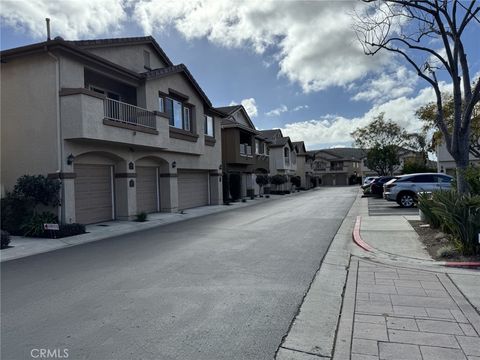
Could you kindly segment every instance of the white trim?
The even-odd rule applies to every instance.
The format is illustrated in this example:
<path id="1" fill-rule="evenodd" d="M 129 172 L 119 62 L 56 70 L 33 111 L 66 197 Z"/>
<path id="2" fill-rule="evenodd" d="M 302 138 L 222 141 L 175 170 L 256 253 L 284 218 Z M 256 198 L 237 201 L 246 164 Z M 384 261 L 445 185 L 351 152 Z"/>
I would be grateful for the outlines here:
<path id="1" fill-rule="evenodd" d="M 114 170 L 113 166 L 110 165 L 110 174 L 111 190 L 111 194 L 112 212 L 112 219 L 115 220 L 115 198 L 114 179 Z M 128 187 L 128 184 L 127 185 Z"/>
<path id="2" fill-rule="evenodd" d="M 157 194 L 156 198 L 157 206 L 157 212 L 160 212 L 160 194 L 159 177 L 159 169 L 157 166 L 156 171 L 156 190 Z"/>
<path id="3" fill-rule="evenodd" d="M 211 185 L 210 180 L 211 182 L 210 178 L 210 174 L 208 170 L 206 173 L 207 177 L 207 191 L 208 201 L 208 205 L 211 205 L 211 191 L 210 187 Z"/>

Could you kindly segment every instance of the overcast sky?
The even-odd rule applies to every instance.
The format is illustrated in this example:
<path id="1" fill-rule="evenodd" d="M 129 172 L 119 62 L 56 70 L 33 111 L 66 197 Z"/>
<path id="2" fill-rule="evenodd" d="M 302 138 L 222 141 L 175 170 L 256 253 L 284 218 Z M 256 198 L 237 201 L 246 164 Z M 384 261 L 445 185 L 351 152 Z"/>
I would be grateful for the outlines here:
<path id="1" fill-rule="evenodd" d="M 46 40 L 45 17 L 51 18 L 52 36 L 61 36 L 67 40 L 152 35 L 174 63 L 185 63 L 215 106 L 243 103 L 258 129 L 279 128 L 294 141 L 305 140 L 308 149 L 351 145 L 350 132 L 366 123 L 381 112 L 410 131 L 416 131 L 420 126 L 413 113 L 418 107 L 434 99 L 432 90 L 399 58 L 386 53 L 365 57 L 352 29 L 353 11 L 362 4 L 356 1 L 306 1 L 170 0 L 48 0 L 10 1 L 2 0 L 0 12 L 1 22 L 1 50 Z M 464 39 L 471 50 L 469 57 L 472 74 L 480 74 L 480 54 L 478 50 L 479 26 L 474 23 Z"/>

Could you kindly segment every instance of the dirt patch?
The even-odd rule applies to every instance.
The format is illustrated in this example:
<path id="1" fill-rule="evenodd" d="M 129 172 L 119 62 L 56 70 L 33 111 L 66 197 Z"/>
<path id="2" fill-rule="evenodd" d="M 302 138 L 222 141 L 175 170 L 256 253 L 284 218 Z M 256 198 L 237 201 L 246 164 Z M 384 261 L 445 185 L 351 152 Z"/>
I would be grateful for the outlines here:
<path id="1" fill-rule="evenodd" d="M 464 256 L 453 250 L 454 246 L 448 235 L 444 234 L 438 229 L 431 228 L 431 227 L 421 221 L 415 220 L 408 221 L 418 234 L 421 241 L 432 258 L 439 261 L 459 261 L 463 262 L 468 261 L 480 261 L 480 256 Z M 444 252 L 445 256 L 441 256 L 441 248 L 449 247 L 453 251 Z"/>

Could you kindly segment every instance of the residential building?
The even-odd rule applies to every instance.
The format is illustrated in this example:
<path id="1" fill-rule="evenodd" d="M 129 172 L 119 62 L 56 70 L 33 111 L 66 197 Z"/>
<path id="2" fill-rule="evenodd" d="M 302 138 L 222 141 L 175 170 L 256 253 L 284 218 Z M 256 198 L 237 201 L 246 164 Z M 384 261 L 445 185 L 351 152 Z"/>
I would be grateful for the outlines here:
<path id="1" fill-rule="evenodd" d="M 221 138 L 220 113 L 212 107 L 210 101 L 184 64 L 174 65 L 152 37 L 123 38 L 96 40 L 68 41 L 58 38 L 1 52 L 1 144 L 2 156 L 1 173 L 2 195 L 13 187 L 17 178 L 25 174 L 42 174 L 62 180 L 61 205 L 58 210 L 60 221 L 67 223 L 95 223 L 114 219 L 127 220 L 142 212 L 172 212 L 197 206 L 222 203 L 221 172 Z"/>
<path id="2" fill-rule="evenodd" d="M 455 162 L 453 158 L 448 151 L 444 143 L 441 143 L 436 146 L 437 170 L 439 172 L 445 173 L 452 176 L 456 176 L 456 166 Z M 480 158 L 474 157 L 471 153 L 469 158 L 472 165 L 480 166 Z"/>
<path id="3" fill-rule="evenodd" d="M 362 160 L 364 157 L 364 151 L 356 148 L 333 148 L 319 150 L 314 152 L 313 172 L 319 179 L 319 185 L 350 185 L 356 183 L 358 177 L 362 176 Z"/>
<path id="4" fill-rule="evenodd" d="M 304 189 L 308 189 L 313 187 L 312 180 L 312 168 L 313 158 L 306 150 L 305 144 L 302 140 L 298 142 L 292 142 L 295 149 L 297 162 L 297 166 L 296 173 L 301 179 L 301 184 L 300 188 Z"/>
<path id="5" fill-rule="evenodd" d="M 222 165 L 224 177 L 223 186 L 224 199 L 237 199 L 259 194 L 259 188 L 256 182 L 256 174 L 268 174 L 269 157 L 268 152 L 268 141 L 260 136 L 253 123 L 242 105 L 233 105 L 235 106 L 219 107 L 215 109 L 224 116 L 221 122 L 222 132 Z"/>
<path id="6" fill-rule="evenodd" d="M 269 147 L 270 151 L 269 162 L 269 171 L 271 176 L 277 175 L 285 175 L 288 180 L 293 176 L 295 176 L 297 171 L 297 154 L 294 146 L 289 137 L 284 137 L 280 129 L 274 129 L 272 130 L 266 130 L 260 131 L 260 135 L 270 142 Z M 286 191 L 290 191 L 292 187 L 291 183 L 289 181 L 281 186 L 274 190 Z"/>

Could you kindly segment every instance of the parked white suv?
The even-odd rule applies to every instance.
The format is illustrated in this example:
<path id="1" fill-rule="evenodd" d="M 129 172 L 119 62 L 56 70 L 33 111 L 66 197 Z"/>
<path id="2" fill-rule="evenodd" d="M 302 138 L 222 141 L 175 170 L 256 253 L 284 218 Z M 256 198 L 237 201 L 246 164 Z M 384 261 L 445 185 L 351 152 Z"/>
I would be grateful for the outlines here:
<path id="1" fill-rule="evenodd" d="M 445 190 L 450 189 L 453 178 L 450 176 L 440 173 L 420 173 L 416 174 L 403 175 L 396 177 L 385 184 L 384 185 L 384 191 L 383 195 L 386 200 L 395 201 L 402 207 L 413 207 L 416 201 L 418 192 L 430 192 L 438 190 Z"/>

